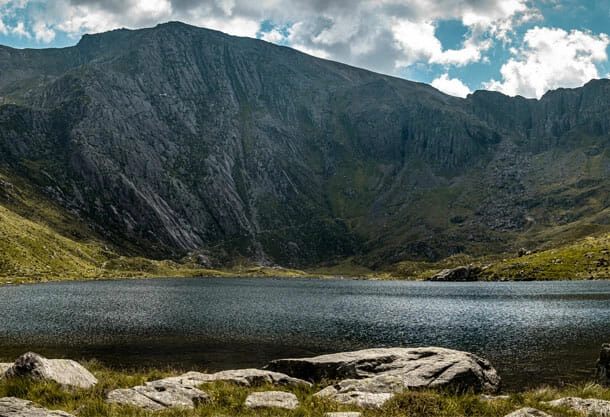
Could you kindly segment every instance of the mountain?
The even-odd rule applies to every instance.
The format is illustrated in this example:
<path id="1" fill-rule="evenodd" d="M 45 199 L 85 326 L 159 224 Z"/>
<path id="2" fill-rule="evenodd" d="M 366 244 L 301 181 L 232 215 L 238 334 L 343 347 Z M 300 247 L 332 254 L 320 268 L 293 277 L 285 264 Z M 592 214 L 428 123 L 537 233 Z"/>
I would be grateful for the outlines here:
<path id="1" fill-rule="evenodd" d="M 448 96 L 428 86 L 312 57 L 288 48 L 177 23 L 166 23 L 150 29 L 117 31 L 83 37 L 75 47 L 29 51 L 0 47 L 0 173 L 18 178 L 73 218 L 80 228 L 121 253 L 135 256 L 178 259 L 186 255 L 197 256 L 205 266 L 220 266 L 243 261 L 291 267 L 308 267 L 350 260 L 375 270 L 405 260 L 439 260 L 462 252 L 476 256 L 566 241 L 610 229 L 608 225 L 610 150 L 610 81 L 597 79 L 580 88 L 553 91 L 536 101 L 479 90 L 465 99 Z"/>

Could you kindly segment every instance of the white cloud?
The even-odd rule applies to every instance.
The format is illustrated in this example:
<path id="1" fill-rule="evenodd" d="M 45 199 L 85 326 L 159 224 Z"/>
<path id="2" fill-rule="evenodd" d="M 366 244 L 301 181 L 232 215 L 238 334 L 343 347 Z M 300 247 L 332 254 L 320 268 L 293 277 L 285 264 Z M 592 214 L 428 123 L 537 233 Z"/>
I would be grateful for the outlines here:
<path id="1" fill-rule="evenodd" d="M 8 30 L 0 16 L 0 33 L 7 35 L 8 34 Z"/>
<path id="2" fill-rule="evenodd" d="M 26 38 L 30 39 L 32 37 L 30 33 L 25 29 L 25 25 L 23 21 L 19 21 L 16 26 L 10 29 L 11 33 L 20 37 Z"/>
<path id="3" fill-rule="evenodd" d="M 450 95 L 459 97 L 464 98 L 471 93 L 470 89 L 460 80 L 456 78 L 449 78 L 449 75 L 446 73 L 432 81 L 431 85 L 435 88 L 445 93 Z"/>
<path id="4" fill-rule="evenodd" d="M 45 23 L 41 22 L 36 22 L 33 27 L 34 32 L 36 40 L 41 41 L 45 43 L 49 43 L 53 41 L 56 35 L 55 31 L 49 28 Z"/>
<path id="5" fill-rule="evenodd" d="M 517 95 L 539 98 L 549 90 L 561 87 L 579 87 L 591 79 L 600 77 L 596 64 L 608 60 L 606 49 L 610 43 L 610 39 L 607 34 L 595 35 L 591 33 L 574 30 L 569 33 L 561 29 L 541 28 L 537 27 L 528 31 L 524 38 L 524 45 L 518 52 L 517 56 L 509 60 L 501 69 L 502 81 L 491 80 L 483 85 L 488 89 L 499 91 L 512 96 Z"/>

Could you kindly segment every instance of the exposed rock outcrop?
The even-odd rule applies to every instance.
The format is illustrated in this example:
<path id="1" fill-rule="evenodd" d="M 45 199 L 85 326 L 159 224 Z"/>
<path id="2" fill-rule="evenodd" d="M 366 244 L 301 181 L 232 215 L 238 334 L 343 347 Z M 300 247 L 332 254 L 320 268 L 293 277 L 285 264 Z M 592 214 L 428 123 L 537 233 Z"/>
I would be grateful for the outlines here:
<path id="1" fill-rule="evenodd" d="M 248 386 L 254 386 L 266 384 L 266 383 L 279 386 L 309 386 L 312 384 L 300 379 L 294 378 L 282 373 L 274 372 L 268 370 L 250 369 L 240 369 L 238 370 L 227 370 L 211 374 L 207 374 L 198 372 L 189 372 L 179 376 L 167 378 L 161 381 L 173 382 L 189 386 L 197 386 L 206 383 L 221 381 L 231 382 L 239 385 Z"/>
<path id="2" fill-rule="evenodd" d="M 12 397 L 7 397 L 3 398 L 0 398 L 0 416 L 3 417 L 75 417 L 71 414 L 58 410 L 51 410 L 44 408 L 37 404 L 30 401 Z"/>
<path id="3" fill-rule="evenodd" d="M 93 387 L 98 381 L 89 371 L 75 361 L 66 359 L 48 359 L 38 354 L 32 352 L 28 352 L 20 357 L 7 369 L 2 378 L 8 378 L 22 376 L 30 377 L 47 381 L 53 381 L 67 387 L 75 387 L 83 389 L 87 389 Z"/>
<path id="4" fill-rule="evenodd" d="M 372 392 L 355 390 L 343 392 L 338 392 L 332 389 L 334 387 L 328 387 L 313 395 L 323 398 L 329 398 L 340 404 L 349 405 L 355 405 L 362 408 L 375 409 L 380 408 L 383 404 L 394 396 L 394 393 L 390 392 Z"/>
<path id="5" fill-rule="evenodd" d="M 610 343 L 606 343 L 602 345 L 600 353 L 596 365 L 595 377 L 597 382 L 602 385 L 606 386 L 610 386 Z"/>
<path id="6" fill-rule="evenodd" d="M 300 404 L 295 394 L 281 391 L 266 391 L 264 392 L 256 392 L 248 395 L 245 402 L 245 406 L 249 408 L 281 408 L 290 410 L 294 410 L 299 407 Z"/>
<path id="7" fill-rule="evenodd" d="M 567 397 L 545 403 L 554 407 L 566 407 L 574 410 L 586 416 L 610 417 L 610 401 L 595 399 L 584 399 L 576 397 Z"/>
<path id="8" fill-rule="evenodd" d="M 494 368 L 487 360 L 470 353 L 435 347 L 424 348 L 402 348 L 370 349 L 352 352 L 345 352 L 308 358 L 274 360 L 264 368 L 299 378 L 318 382 L 324 380 L 348 380 L 339 382 L 335 387 L 338 393 L 344 393 L 353 390 L 357 391 L 365 388 L 375 392 L 394 392 L 406 389 L 427 387 L 434 388 L 448 388 L 460 391 L 472 389 L 479 392 L 497 392 L 500 386 L 500 378 Z"/>
<path id="9" fill-rule="evenodd" d="M 504 417 L 553 417 L 548 414 L 544 412 L 534 408 L 528 407 L 524 407 L 509 414 Z"/>
<path id="10" fill-rule="evenodd" d="M 142 386 L 138 386 L 127 389 L 117 389 L 108 393 L 107 398 L 107 402 L 132 406 L 154 411 L 163 410 L 176 407 L 185 408 L 192 408 L 210 401 L 210 396 L 206 393 L 196 388 L 184 385 L 160 380 L 147 383 Z"/>
<path id="11" fill-rule="evenodd" d="M 458 282 L 463 281 L 477 281 L 477 275 L 480 271 L 480 268 L 467 267 L 463 266 L 455 268 L 451 269 L 445 269 L 434 275 L 428 280 L 433 281 L 454 281 Z"/>

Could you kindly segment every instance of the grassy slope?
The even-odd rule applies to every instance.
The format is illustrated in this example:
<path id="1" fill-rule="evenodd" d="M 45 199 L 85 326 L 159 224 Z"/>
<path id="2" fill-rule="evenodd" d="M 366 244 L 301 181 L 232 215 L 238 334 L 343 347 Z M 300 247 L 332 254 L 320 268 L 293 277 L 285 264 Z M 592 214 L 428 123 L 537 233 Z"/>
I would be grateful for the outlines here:
<path id="1" fill-rule="evenodd" d="M 432 390 L 408 391 L 397 395 L 379 410 L 367 410 L 352 406 L 341 406 L 331 401 L 317 398 L 312 395 L 322 387 L 290 389 L 267 386 L 260 386 L 248 388 L 222 382 L 204 384 L 200 388 L 211 396 L 212 402 L 198 407 L 193 410 L 177 409 L 161 412 L 148 412 L 134 408 L 108 404 L 104 401 L 106 393 L 113 389 L 130 387 L 178 373 L 154 370 L 137 373 L 121 373 L 110 370 L 93 361 L 85 364 L 98 379 L 100 383 L 88 390 L 62 390 L 58 384 L 39 382 L 21 378 L 0 380 L 0 397 L 14 396 L 36 402 L 47 408 L 66 411 L 80 417 L 149 416 L 183 417 L 234 416 L 319 417 L 327 412 L 344 411 L 361 411 L 364 417 L 394 417 L 427 416 L 431 417 L 490 416 L 503 416 L 522 407 L 532 407 L 549 412 L 558 417 L 577 417 L 579 413 L 565 409 L 549 407 L 541 402 L 569 396 L 610 400 L 610 390 L 593 384 L 565 387 L 560 389 L 547 387 L 536 390 L 511 394 L 508 399 L 484 400 L 478 395 L 469 393 L 461 394 Z M 245 399 L 250 392 L 278 390 L 293 391 L 300 401 L 300 407 L 293 411 L 277 409 L 247 409 L 244 405 Z"/>

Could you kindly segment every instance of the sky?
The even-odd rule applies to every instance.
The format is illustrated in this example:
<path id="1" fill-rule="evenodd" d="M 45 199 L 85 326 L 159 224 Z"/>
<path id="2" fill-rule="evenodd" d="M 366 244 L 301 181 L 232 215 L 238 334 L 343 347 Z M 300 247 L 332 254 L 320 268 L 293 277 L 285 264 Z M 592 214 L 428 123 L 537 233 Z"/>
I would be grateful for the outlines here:
<path id="1" fill-rule="evenodd" d="M 119 28 L 137 29 L 171 21 L 181 21 L 192 25 L 219 30 L 234 35 L 251 37 L 294 48 L 312 55 L 431 85 L 448 94 L 463 97 L 478 89 L 495 90 L 511 96 L 519 95 L 538 99 L 550 89 L 579 87 L 594 78 L 610 78 L 609 48 L 610 42 L 610 0 L 268 0 L 0 0 L 0 44 L 16 48 L 72 47 L 84 33 L 97 33 Z"/>

